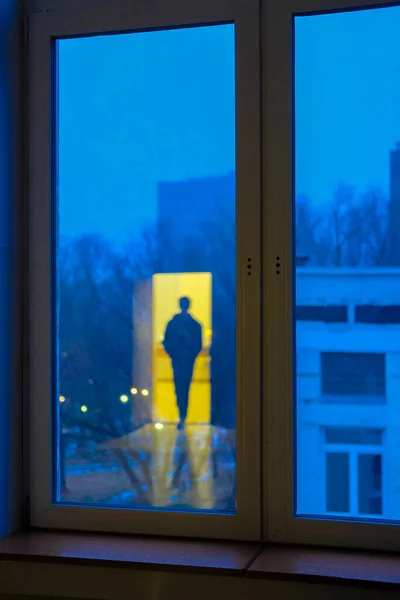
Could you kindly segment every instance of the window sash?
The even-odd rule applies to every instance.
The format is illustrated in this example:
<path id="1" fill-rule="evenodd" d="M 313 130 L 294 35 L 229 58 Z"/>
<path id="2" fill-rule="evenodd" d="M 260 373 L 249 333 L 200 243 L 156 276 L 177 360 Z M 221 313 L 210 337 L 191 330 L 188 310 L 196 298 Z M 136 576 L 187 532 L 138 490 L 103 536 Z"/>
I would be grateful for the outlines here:
<path id="1" fill-rule="evenodd" d="M 276 542 L 387 549 L 398 549 L 398 528 L 381 522 L 355 522 L 331 519 L 320 515 L 295 518 L 296 466 L 294 458 L 294 433 L 296 426 L 296 412 L 293 400 L 294 378 L 293 365 L 296 355 L 293 338 L 293 317 L 295 310 L 293 299 L 294 280 L 292 198 L 294 184 L 293 117 L 292 103 L 294 92 L 292 83 L 293 19 L 296 15 L 383 7 L 396 3 L 379 0 L 292 0 L 284 2 L 265 0 L 262 21 L 262 59 L 263 71 L 262 90 L 264 119 L 263 124 L 263 233 L 265 241 L 263 248 L 263 303 L 266 316 L 263 320 L 263 342 L 268 350 L 263 356 L 263 372 L 269 375 L 263 381 L 263 396 L 268 404 L 263 416 L 263 434 L 268 443 L 268 456 L 264 454 L 263 473 L 263 493 L 268 502 L 264 504 L 264 538 Z"/>
<path id="2" fill-rule="evenodd" d="M 29 149 L 30 261 L 30 310 L 31 490 L 31 521 L 33 526 L 46 527 L 255 540 L 260 539 L 261 523 L 261 435 L 259 423 L 260 405 L 260 291 L 260 167 L 259 0 L 201 0 L 189 3 L 184 0 L 156 0 L 132 2 L 128 0 L 70 0 L 66 2 L 35 0 L 29 15 L 29 72 L 30 78 L 29 101 L 30 145 Z M 236 87 L 237 301 L 237 512 L 234 516 L 219 514 L 198 514 L 51 505 L 51 465 L 52 449 L 50 409 L 52 340 L 51 335 L 51 261 L 50 206 L 52 173 L 51 168 L 51 97 L 52 43 L 55 38 L 106 32 L 120 32 L 234 21 L 236 28 Z M 247 277 L 247 256 L 252 256 L 252 277 Z"/>

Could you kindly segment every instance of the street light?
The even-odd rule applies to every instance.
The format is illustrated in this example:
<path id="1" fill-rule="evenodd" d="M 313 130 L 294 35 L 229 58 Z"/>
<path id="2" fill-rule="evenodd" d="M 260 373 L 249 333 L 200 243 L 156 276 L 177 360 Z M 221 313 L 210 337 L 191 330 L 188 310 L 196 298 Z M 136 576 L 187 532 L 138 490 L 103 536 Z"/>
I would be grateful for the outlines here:
<path id="1" fill-rule="evenodd" d="M 143 396 L 147 396 L 149 395 L 149 391 L 147 389 L 143 389 L 141 393 L 142 393 Z"/>
<path id="2" fill-rule="evenodd" d="M 120 401 L 123 403 L 127 403 L 129 400 L 128 396 L 126 395 L 121 395 L 120 397 Z"/>
<path id="3" fill-rule="evenodd" d="M 82 405 L 80 409 L 82 413 L 87 413 L 88 409 L 86 405 Z"/>
<path id="4" fill-rule="evenodd" d="M 136 395 L 138 392 L 137 388 L 132 387 L 130 391 L 132 395 Z"/>
<path id="5" fill-rule="evenodd" d="M 66 399 L 64 396 L 60 396 L 59 399 L 60 403 L 64 403 Z"/>
<path id="6" fill-rule="evenodd" d="M 162 430 L 164 427 L 165 426 L 161 423 L 157 423 L 156 422 L 155 427 L 158 430 Z"/>

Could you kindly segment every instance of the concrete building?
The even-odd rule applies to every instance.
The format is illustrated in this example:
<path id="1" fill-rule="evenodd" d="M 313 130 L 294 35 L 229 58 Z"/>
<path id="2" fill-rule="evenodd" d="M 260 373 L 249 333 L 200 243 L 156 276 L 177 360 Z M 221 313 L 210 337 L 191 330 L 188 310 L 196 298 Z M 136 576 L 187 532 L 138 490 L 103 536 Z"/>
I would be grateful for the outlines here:
<path id="1" fill-rule="evenodd" d="M 297 399 L 297 509 L 299 514 L 334 514 L 350 517 L 400 519 L 400 268 L 361 269 L 297 267 L 296 343 Z"/>
<path id="2" fill-rule="evenodd" d="M 167 232 L 169 241 L 174 239 L 181 240 L 189 237 L 204 236 L 204 225 L 209 224 L 213 225 L 218 220 L 228 220 L 234 223 L 236 206 L 235 200 L 236 196 L 236 173 L 232 171 L 226 174 L 218 176 L 213 176 L 176 181 L 158 182 L 158 219 L 161 237 Z"/>
<path id="3" fill-rule="evenodd" d="M 165 324 L 157 327 L 157 305 L 162 307 L 163 320 L 171 318 L 178 309 L 178 301 L 181 294 L 191 297 L 193 310 L 202 324 L 206 339 L 203 343 L 203 350 L 208 362 L 207 373 L 210 401 L 210 407 L 207 423 L 229 429 L 235 428 L 236 412 L 236 381 L 234 376 L 236 369 L 236 234 L 235 222 L 236 202 L 236 189 L 235 171 L 224 175 L 190 179 L 181 181 L 160 182 L 158 186 L 158 242 L 162 259 L 156 274 L 136 286 L 134 306 L 135 337 L 134 364 L 133 368 L 135 385 L 152 389 L 152 367 L 155 363 L 154 357 L 158 352 L 165 358 L 160 344 L 154 348 L 152 327 L 156 326 L 156 337 L 159 342 Z M 165 282 L 165 286 L 159 286 L 159 297 L 155 295 L 157 278 Z M 176 282 L 189 280 L 193 283 L 190 287 Z M 207 311 L 195 313 L 198 308 L 207 305 Z M 139 310 L 145 306 L 145 317 Z M 148 314 L 152 315 L 150 326 Z"/>

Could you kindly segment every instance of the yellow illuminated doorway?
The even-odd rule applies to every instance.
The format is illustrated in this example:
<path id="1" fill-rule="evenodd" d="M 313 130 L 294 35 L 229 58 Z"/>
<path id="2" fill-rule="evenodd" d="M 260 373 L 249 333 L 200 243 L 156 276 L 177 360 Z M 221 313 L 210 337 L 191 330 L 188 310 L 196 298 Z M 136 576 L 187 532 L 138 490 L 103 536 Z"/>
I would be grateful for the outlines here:
<path id="1" fill-rule="evenodd" d="M 210 273 L 175 273 L 173 274 L 157 274 L 153 276 L 152 295 L 153 339 L 153 420 L 162 423 L 174 423 L 179 421 L 178 410 L 176 403 L 171 362 L 162 345 L 164 334 L 168 321 L 179 312 L 179 299 L 183 296 L 189 297 L 191 301 L 190 312 L 195 319 L 201 323 L 203 335 L 203 349 L 196 361 L 190 393 L 187 424 L 209 423 L 211 399 L 210 392 L 210 360 L 209 351 L 211 342 L 212 314 L 212 277 Z"/>

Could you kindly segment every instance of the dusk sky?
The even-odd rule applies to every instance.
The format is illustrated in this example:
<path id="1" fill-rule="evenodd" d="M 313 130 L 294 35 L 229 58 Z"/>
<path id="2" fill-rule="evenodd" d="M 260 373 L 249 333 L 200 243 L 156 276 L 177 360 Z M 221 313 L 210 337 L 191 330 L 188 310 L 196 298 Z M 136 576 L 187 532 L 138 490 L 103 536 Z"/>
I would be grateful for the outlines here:
<path id="1" fill-rule="evenodd" d="M 323 202 L 330 199 L 337 182 L 344 182 L 355 186 L 358 191 L 362 192 L 372 185 L 381 187 L 387 193 L 389 178 L 389 152 L 400 138 L 400 7 L 368 10 L 296 18 L 296 192 L 308 195 L 316 202 Z"/>
<path id="2" fill-rule="evenodd" d="M 77 234 L 88 231 L 99 231 L 116 239 L 130 234 L 137 235 L 143 224 L 156 218 L 156 181 L 224 174 L 235 168 L 234 29 L 232 25 L 95 37 L 59 41 L 59 75 L 60 227 L 63 234 Z M 296 18 L 296 190 L 319 203 L 329 200 L 338 182 L 346 182 L 363 191 L 372 185 L 388 189 L 389 153 L 400 137 L 400 7 Z"/>
<path id="3" fill-rule="evenodd" d="M 235 169 L 235 86 L 234 25 L 216 26 L 66 40 L 59 42 L 59 73 L 60 231 L 65 234 L 99 231 L 114 238 L 137 235 L 144 223 L 154 221 L 156 217 L 157 182 L 223 174 Z"/>

